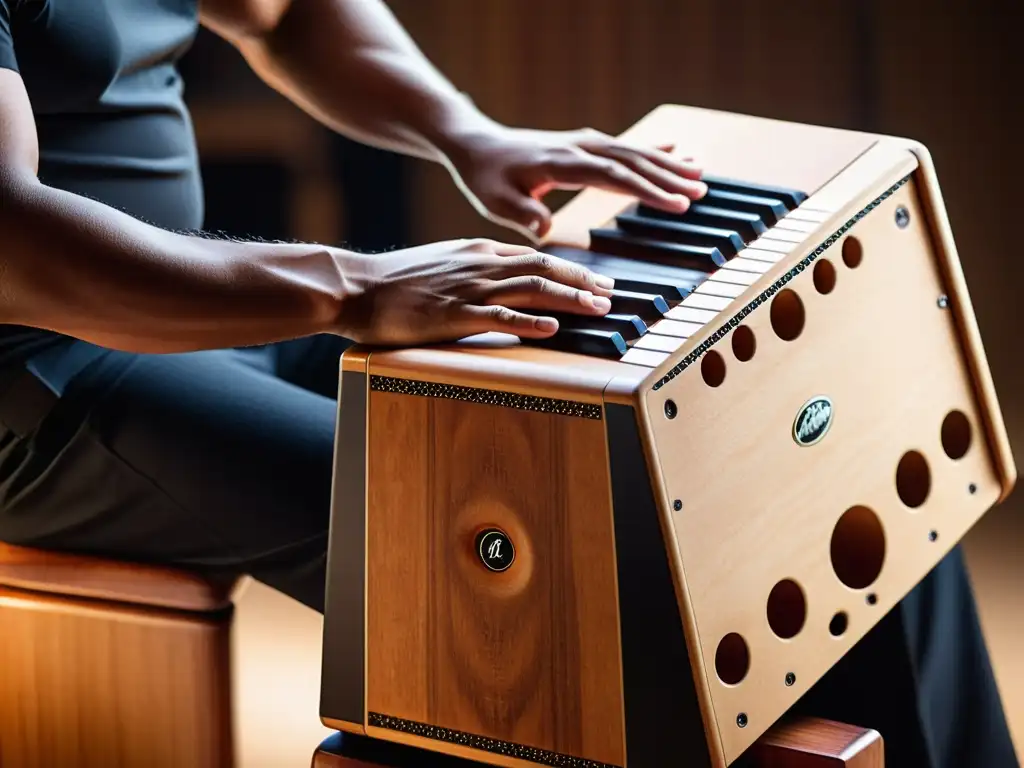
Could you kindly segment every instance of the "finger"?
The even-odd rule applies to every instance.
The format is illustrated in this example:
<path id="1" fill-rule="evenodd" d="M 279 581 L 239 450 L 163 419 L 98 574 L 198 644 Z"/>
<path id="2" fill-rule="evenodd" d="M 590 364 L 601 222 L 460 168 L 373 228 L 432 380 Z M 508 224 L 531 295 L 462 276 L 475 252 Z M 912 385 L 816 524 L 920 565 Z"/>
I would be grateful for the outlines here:
<path id="1" fill-rule="evenodd" d="M 536 253 L 528 255 L 512 257 L 499 264 L 500 278 L 527 277 L 541 277 L 570 287 L 592 292 L 597 295 L 610 296 L 614 283 L 613 279 L 596 273 L 581 265 L 545 253 Z"/>
<path id="2" fill-rule="evenodd" d="M 551 228 L 551 212 L 543 203 L 529 195 L 509 187 L 485 202 L 491 219 L 497 223 L 515 229 L 533 242 L 538 242 Z"/>
<path id="3" fill-rule="evenodd" d="M 682 213 L 689 209 L 690 199 L 684 194 L 667 191 L 617 160 L 590 155 L 567 163 L 560 162 L 551 164 L 549 172 L 553 181 L 557 183 L 599 188 L 637 198 L 639 201 L 670 212 Z"/>
<path id="4" fill-rule="evenodd" d="M 594 295 L 591 291 L 574 287 L 533 275 L 511 278 L 495 282 L 487 293 L 486 304 L 500 304 L 511 308 L 539 310 L 590 315 L 605 315 L 611 308 L 611 302 L 607 297 Z"/>
<path id="5" fill-rule="evenodd" d="M 483 333 L 495 332 L 506 333 L 526 338 L 548 338 L 558 331 L 558 321 L 552 317 L 530 315 L 501 305 L 478 306 L 468 305 L 460 311 L 458 318 L 453 321 L 453 331 L 463 337 Z"/>
<path id="6" fill-rule="evenodd" d="M 651 148 L 633 145 L 621 142 L 608 142 L 585 147 L 587 151 L 599 156 L 608 157 L 622 161 L 642 158 L 646 162 L 680 178 L 686 180 L 689 185 L 700 181 L 702 170 L 692 163 L 692 158 L 684 159 L 678 159 L 671 154 L 671 150 L 663 152 L 661 148 Z"/>
<path id="7" fill-rule="evenodd" d="M 656 164 L 640 154 L 618 147 L 611 146 L 594 150 L 594 154 L 618 161 L 652 183 L 669 192 L 681 194 L 692 200 L 700 199 L 707 194 L 707 187 L 705 183 L 687 178 Z"/>

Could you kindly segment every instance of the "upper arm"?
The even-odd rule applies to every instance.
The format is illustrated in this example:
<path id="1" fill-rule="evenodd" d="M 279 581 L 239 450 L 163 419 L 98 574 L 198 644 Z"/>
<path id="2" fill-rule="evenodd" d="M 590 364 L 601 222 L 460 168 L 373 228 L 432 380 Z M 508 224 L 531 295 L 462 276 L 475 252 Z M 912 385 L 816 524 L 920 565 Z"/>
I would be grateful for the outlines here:
<path id="1" fill-rule="evenodd" d="M 0 0 L 0 171 L 5 176 L 12 172 L 18 175 L 35 177 L 38 166 L 38 144 L 32 107 L 19 72 L 13 42 L 7 0 Z"/>

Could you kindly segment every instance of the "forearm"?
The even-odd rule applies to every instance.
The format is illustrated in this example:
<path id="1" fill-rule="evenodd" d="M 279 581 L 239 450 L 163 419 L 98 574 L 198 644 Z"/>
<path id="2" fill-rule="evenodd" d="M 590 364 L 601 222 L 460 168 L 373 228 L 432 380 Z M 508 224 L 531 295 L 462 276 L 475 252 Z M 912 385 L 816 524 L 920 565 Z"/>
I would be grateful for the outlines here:
<path id="1" fill-rule="evenodd" d="M 335 253 L 325 247 L 227 242 L 171 233 L 145 224 L 105 205 L 28 180 L 10 181 L 0 171 L 0 230 L 3 234 L 3 249 L 0 253 L 0 322 L 56 331 L 108 347 L 137 352 L 158 353 L 259 344 L 333 330 L 347 286 L 339 270 Z"/>
<path id="2" fill-rule="evenodd" d="M 468 135 L 492 129 L 494 125 L 429 62 L 384 3 L 373 0 L 292 0 L 283 15 L 265 34 L 236 38 L 235 42 L 251 66 L 265 81 L 323 123 L 352 138 L 368 144 L 440 162 Z"/>

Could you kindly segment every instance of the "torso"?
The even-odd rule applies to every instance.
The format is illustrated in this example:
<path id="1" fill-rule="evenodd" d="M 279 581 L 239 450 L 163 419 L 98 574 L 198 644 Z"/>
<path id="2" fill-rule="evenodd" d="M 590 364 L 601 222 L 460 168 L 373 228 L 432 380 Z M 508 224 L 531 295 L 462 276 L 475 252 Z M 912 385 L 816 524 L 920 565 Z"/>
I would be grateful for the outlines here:
<path id="1" fill-rule="evenodd" d="M 202 227 L 203 201 L 200 173 L 191 121 L 183 100 L 183 87 L 175 65 L 194 39 L 198 26 L 197 0 L 0 0 L 8 6 L 17 64 L 34 110 L 40 146 L 39 179 L 45 184 L 95 199 L 157 226 L 174 230 L 194 230 Z M 0 325 L 0 363 L 9 358 L 13 347 L 22 347 L 22 331 Z"/>

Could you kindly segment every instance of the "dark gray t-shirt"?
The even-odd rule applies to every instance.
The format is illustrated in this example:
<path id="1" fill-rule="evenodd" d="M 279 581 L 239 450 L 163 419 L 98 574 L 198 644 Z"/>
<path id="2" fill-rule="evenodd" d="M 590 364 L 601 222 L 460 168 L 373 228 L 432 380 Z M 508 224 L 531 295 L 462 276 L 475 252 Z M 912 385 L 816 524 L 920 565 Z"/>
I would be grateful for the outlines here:
<path id="1" fill-rule="evenodd" d="M 197 0 L 0 0 L 0 67 L 20 72 L 34 111 L 40 147 L 39 177 L 42 183 L 95 199 L 160 227 L 176 230 L 198 230 L 203 224 L 203 195 L 193 131 L 176 65 L 194 39 L 198 24 Z M 53 334 L 0 324 L 0 367 L 21 359 L 61 338 Z M 40 255 L 39 270 L 46 270 L 45 254 Z"/>

